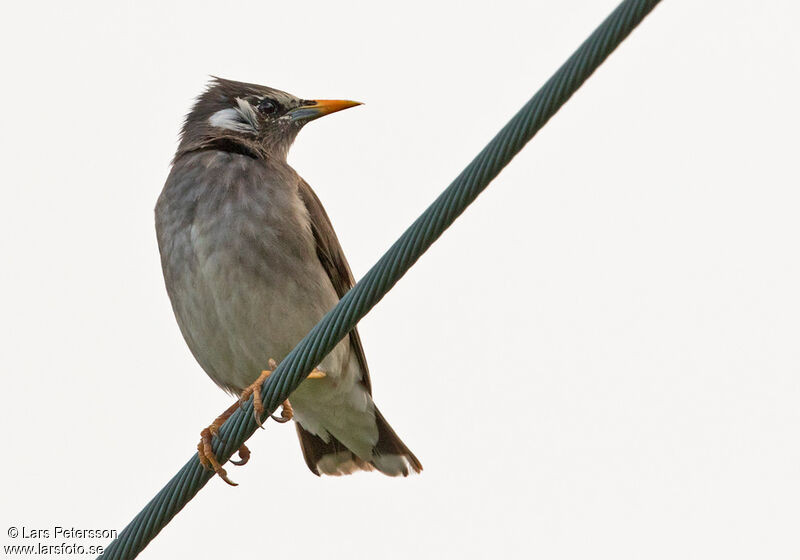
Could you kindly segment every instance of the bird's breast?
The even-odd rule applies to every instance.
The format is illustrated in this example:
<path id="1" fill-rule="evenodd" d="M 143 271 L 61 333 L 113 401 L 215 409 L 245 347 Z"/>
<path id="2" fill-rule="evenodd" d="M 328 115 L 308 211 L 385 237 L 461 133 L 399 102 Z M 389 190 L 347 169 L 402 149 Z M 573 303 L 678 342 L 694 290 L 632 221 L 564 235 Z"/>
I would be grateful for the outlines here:
<path id="1" fill-rule="evenodd" d="M 157 230 L 166 284 L 179 325 L 195 357 L 218 384 L 237 391 L 254 379 L 270 358 L 281 360 L 338 299 L 317 257 L 306 210 L 297 193 L 296 175 L 290 170 L 272 169 L 246 156 L 219 152 L 187 156 L 174 166 L 156 209 Z"/>

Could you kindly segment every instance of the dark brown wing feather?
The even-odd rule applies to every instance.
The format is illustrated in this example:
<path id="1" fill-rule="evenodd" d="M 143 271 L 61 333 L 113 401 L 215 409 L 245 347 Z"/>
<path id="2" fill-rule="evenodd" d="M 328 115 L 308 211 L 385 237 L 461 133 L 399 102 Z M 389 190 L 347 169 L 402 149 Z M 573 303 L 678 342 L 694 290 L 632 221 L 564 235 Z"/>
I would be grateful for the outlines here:
<path id="1" fill-rule="evenodd" d="M 307 183 L 300 178 L 299 187 L 299 194 L 309 214 L 311 228 L 316 244 L 316 253 L 340 299 L 354 284 L 354 279 L 330 220 L 319 199 Z M 365 461 L 353 453 L 334 437 L 330 437 L 329 443 L 307 431 L 298 423 L 297 430 L 304 458 L 310 470 L 317 475 L 321 475 L 317 464 L 323 456 L 335 453 L 350 452 L 350 468 L 372 470 L 374 463 Z M 378 432 L 378 441 L 373 451 L 379 455 L 396 455 L 405 456 L 412 470 L 418 473 L 423 469 L 420 462 L 400 439 L 390 426 L 376 407 L 375 409 Z M 363 374 L 362 383 L 371 395 L 371 385 L 367 363 L 358 331 L 354 328 L 349 335 L 351 347 L 356 356 Z M 401 473 L 391 473 L 405 476 L 409 474 L 408 469 L 404 467 Z M 349 474 L 349 469 L 338 474 Z"/>
<path id="2" fill-rule="evenodd" d="M 299 194 L 308 212 L 312 231 L 316 244 L 317 255 L 331 282 L 340 299 L 355 283 L 353 276 L 331 222 L 319 199 L 308 184 L 301 178 L 299 184 Z M 371 384 L 365 355 L 358 331 L 355 327 L 349 334 L 351 346 L 356 356 L 363 373 L 362 382 L 371 395 Z"/>
<path id="3" fill-rule="evenodd" d="M 329 442 L 325 442 L 322 438 L 309 432 L 302 427 L 300 423 L 295 423 L 304 459 L 311 472 L 320 477 L 321 475 L 318 465 L 319 460 L 325 455 L 334 454 L 345 452 L 349 453 L 349 457 L 352 462 L 351 466 L 357 470 L 371 471 L 373 468 L 371 464 L 361 459 L 335 438 L 331 436 Z M 338 474 L 351 474 L 347 471 L 342 471 Z"/>

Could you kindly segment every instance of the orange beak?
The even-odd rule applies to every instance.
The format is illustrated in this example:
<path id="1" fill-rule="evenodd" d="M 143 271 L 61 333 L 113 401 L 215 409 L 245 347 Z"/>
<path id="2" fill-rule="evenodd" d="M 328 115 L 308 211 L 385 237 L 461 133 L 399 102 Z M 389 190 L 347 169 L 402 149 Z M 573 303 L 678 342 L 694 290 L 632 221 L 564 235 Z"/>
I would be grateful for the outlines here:
<path id="1" fill-rule="evenodd" d="M 303 105 L 290 111 L 291 121 L 303 121 L 307 122 L 323 116 L 362 104 L 359 102 L 347 100 L 306 100 Z"/>

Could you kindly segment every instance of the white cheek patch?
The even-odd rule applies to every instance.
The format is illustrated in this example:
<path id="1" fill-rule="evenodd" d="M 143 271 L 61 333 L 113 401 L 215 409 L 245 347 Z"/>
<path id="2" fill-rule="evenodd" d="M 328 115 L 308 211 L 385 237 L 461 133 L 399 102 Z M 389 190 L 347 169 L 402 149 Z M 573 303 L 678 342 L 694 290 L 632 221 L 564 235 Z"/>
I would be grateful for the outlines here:
<path id="1" fill-rule="evenodd" d="M 238 106 L 238 112 L 244 121 L 248 123 L 254 130 L 258 130 L 258 119 L 255 111 L 249 102 L 240 98 L 235 98 Z"/>
<path id="2" fill-rule="evenodd" d="M 208 122 L 215 127 L 247 133 L 257 133 L 258 127 L 258 120 L 255 111 L 247 101 L 237 98 L 236 100 L 238 108 L 227 108 L 218 111 L 209 117 Z"/>

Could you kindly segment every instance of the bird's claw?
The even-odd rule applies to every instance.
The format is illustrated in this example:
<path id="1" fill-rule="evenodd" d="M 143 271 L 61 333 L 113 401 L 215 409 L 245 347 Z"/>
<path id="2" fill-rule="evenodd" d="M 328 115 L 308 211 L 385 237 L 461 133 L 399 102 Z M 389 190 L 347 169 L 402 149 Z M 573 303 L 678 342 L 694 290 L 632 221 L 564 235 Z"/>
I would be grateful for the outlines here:
<path id="1" fill-rule="evenodd" d="M 238 454 L 240 458 L 239 460 L 229 459 L 232 464 L 239 466 L 243 466 L 249 461 L 250 457 L 250 452 L 248 447 L 244 444 L 238 449 Z"/>
<path id="2" fill-rule="evenodd" d="M 229 479 L 226 471 L 217 460 L 212 448 L 212 441 L 213 437 L 211 427 L 204 429 L 201 433 L 201 440 L 197 447 L 198 451 L 198 458 L 202 466 L 207 469 L 212 470 L 224 480 L 228 484 L 232 486 L 237 486 L 237 484 Z M 217 420 L 222 417 L 221 415 Z"/>
<path id="3" fill-rule="evenodd" d="M 281 416 L 270 415 L 275 422 L 282 424 L 290 421 L 293 417 L 293 409 L 288 399 L 286 399 L 282 405 Z"/>

